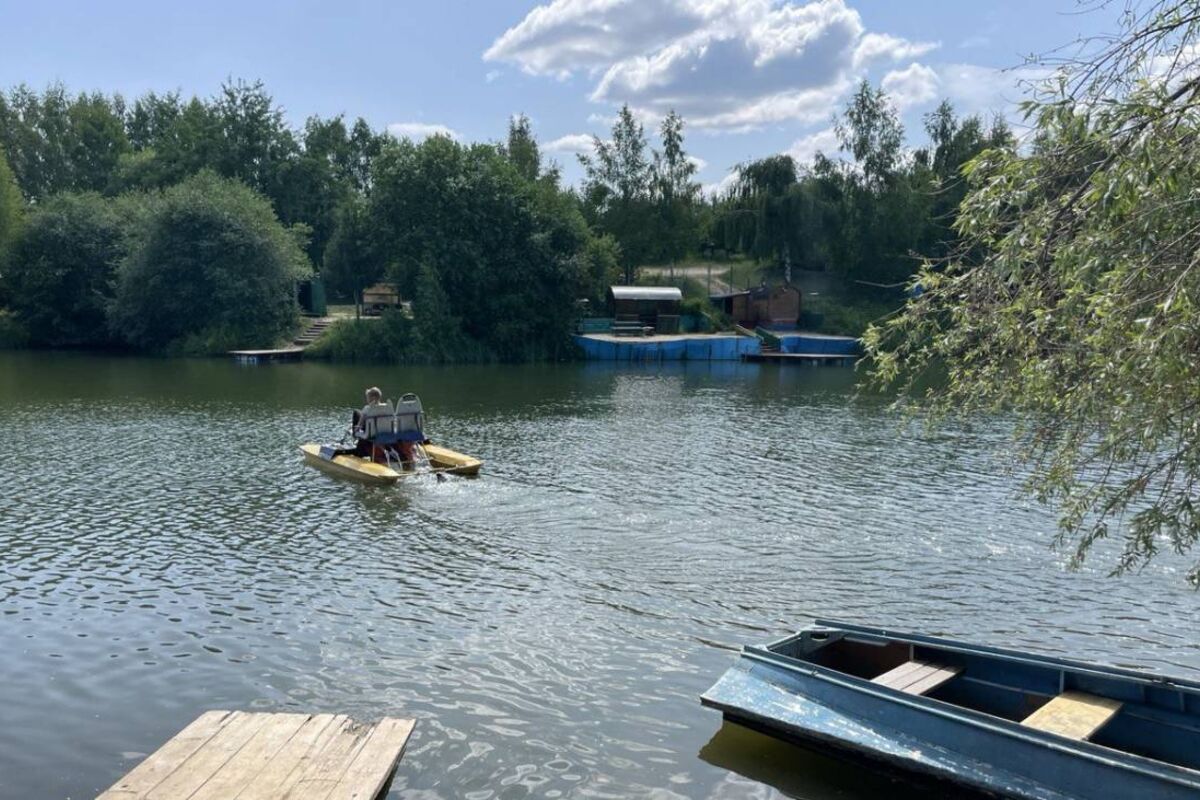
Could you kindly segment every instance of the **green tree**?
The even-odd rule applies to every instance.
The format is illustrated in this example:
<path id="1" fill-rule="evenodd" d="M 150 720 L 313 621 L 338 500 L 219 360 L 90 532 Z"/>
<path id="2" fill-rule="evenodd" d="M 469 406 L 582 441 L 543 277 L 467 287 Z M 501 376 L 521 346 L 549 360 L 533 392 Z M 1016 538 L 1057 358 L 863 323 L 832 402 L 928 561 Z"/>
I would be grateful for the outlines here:
<path id="1" fill-rule="evenodd" d="M 652 171 L 657 223 L 658 257 L 672 263 L 682 258 L 697 245 L 699 237 L 699 218 L 698 213 L 700 186 L 693 180 L 698 167 L 687 155 L 684 148 L 683 119 L 672 109 L 660 127 L 662 150 L 655 153 Z"/>
<path id="2" fill-rule="evenodd" d="M 149 212 L 134 248 L 120 268 L 113 313 L 114 328 L 133 346 L 149 350 L 172 350 L 184 352 L 212 352 L 239 346 L 270 346 L 293 329 L 299 317 L 294 282 L 308 275 L 311 269 L 294 235 L 279 222 L 267 200 L 243 184 L 203 171 L 165 191 Z"/>
<path id="3" fill-rule="evenodd" d="M 210 108 L 220 132 L 220 145 L 215 168 L 222 175 L 239 179 L 250 187 L 272 197 L 279 189 L 279 173 L 282 166 L 297 154 L 299 148 L 294 135 L 287 125 L 281 108 L 277 107 L 261 81 L 249 82 L 239 80 L 225 82 Z"/>
<path id="4" fill-rule="evenodd" d="M 798 185 L 796 164 L 789 155 L 775 155 L 737 166 L 737 180 L 732 191 L 732 201 L 725 210 L 726 237 L 735 247 L 760 259 L 770 259 L 779 263 L 789 261 L 792 252 L 798 250 L 798 235 L 801 229 L 795 190 Z"/>
<path id="5" fill-rule="evenodd" d="M 525 114 L 519 114 L 510 118 L 506 143 L 501 148 L 501 153 L 509 160 L 520 175 L 528 181 L 534 181 L 539 177 L 541 170 L 541 160 L 539 148 L 529 119 Z"/>
<path id="6" fill-rule="evenodd" d="M 10 301 L 7 273 L 12 251 L 20 235 L 24 218 L 25 202 L 7 161 L 2 147 L 0 147 L 0 310 L 6 308 Z M 0 332 L 0 340 L 6 338 Z"/>
<path id="7" fill-rule="evenodd" d="M 874 89 L 864 80 L 849 100 L 842 116 L 835 120 L 835 129 L 843 151 L 851 153 L 862 172 L 867 186 L 873 189 L 880 189 L 894 176 L 900 164 L 904 132 L 895 109 L 882 88 Z"/>
<path id="8" fill-rule="evenodd" d="M 386 265 L 379 256 L 374 227 L 370 218 L 368 205 L 364 199 L 354 196 L 349 199 L 338 209 L 335 227 L 324 252 L 322 274 L 329 288 L 339 295 L 353 298 L 356 308 L 356 316 L 361 307 L 363 290 L 380 280 L 384 274 Z"/>
<path id="9" fill-rule="evenodd" d="M 127 230 L 124 218 L 109 201 L 95 193 L 79 194 L 63 193 L 38 204 L 30 215 L 15 248 L 6 274 L 13 310 L 30 335 L 33 344 L 45 346 L 100 346 L 111 342 L 107 322 L 107 308 L 113 297 L 116 265 L 125 253 Z"/>
<path id="10" fill-rule="evenodd" d="M 466 146 L 437 135 L 417 144 L 407 140 L 388 144 L 376 160 L 369 206 L 381 258 L 406 295 L 413 296 L 423 269 L 436 276 L 450 313 L 468 339 L 505 360 L 551 358 L 567 352 L 581 252 L 590 234 L 575 201 L 549 183 L 526 181 L 495 146 Z M 457 341 L 457 330 L 444 330 L 447 341 Z M 421 316 L 419 298 L 414 304 L 414 315 Z"/>
<path id="11" fill-rule="evenodd" d="M 6 158 L 4 150 L 0 146 L 0 280 L 2 278 L 7 256 L 18 237 L 24 215 L 25 202 Z M 4 305 L 0 296 L 0 306 Z"/>
<path id="12" fill-rule="evenodd" d="M 124 127 L 124 101 L 118 96 L 108 97 L 98 94 L 70 96 L 62 84 L 53 84 L 40 94 L 22 85 L 14 88 L 0 98 L 0 144 L 6 151 L 18 183 L 25 195 L 35 201 L 63 191 L 88 191 L 105 189 L 121 156 L 130 149 Z"/>
<path id="13" fill-rule="evenodd" d="M 594 309 L 604 309 L 608 288 L 618 282 L 622 273 L 620 245 L 610 234 L 589 237 L 581 254 L 581 267 L 578 271 L 580 282 L 574 293 L 577 298 L 586 299 Z"/>
<path id="14" fill-rule="evenodd" d="M 1019 417 L 1018 448 L 1028 470 L 1030 491 L 1060 509 L 1059 543 L 1081 563 L 1095 544 L 1119 535 L 1114 572 L 1139 569 L 1164 549 L 1186 554 L 1200 538 L 1200 429 L 1196 412 L 1200 399 L 1200 272 L 1194 268 L 1200 233 L 1195 223 L 1200 193 L 1200 80 L 1197 76 L 1200 23 L 1196 1 L 1153 4 L 1147 14 L 1126 17 L 1133 23 L 1112 45 L 1064 71 L 1024 107 L 1034 126 L 1034 144 L 1027 154 L 996 146 L 977 156 L 966 168 L 970 188 L 955 223 L 961 242 L 948 259 L 928 265 L 915 280 L 921 291 L 898 317 L 871 330 L 866 339 L 876 383 L 916 391 L 936 419 L 985 410 L 1006 409 Z M 1200 564 L 1187 577 L 1200 585 Z M 923 389 L 928 376 L 947 374 Z"/>
<path id="15" fill-rule="evenodd" d="M 599 230 L 614 237 L 620 243 L 625 283 L 632 284 L 636 277 L 635 270 L 653 251 L 655 229 L 650 222 L 653 218 L 653 173 L 644 129 L 627 105 L 622 107 L 612 131 L 612 140 L 607 142 L 593 136 L 594 154 L 578 156 L 586 175 L 583 190 L 585 205 Z"/>

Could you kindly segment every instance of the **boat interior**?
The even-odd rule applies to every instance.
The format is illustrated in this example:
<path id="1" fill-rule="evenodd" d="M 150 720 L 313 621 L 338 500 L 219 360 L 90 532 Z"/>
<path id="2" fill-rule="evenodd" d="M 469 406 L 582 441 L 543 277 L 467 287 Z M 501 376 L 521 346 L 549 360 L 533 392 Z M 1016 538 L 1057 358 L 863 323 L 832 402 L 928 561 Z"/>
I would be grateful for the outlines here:
<path id="1" fill-rule="evenodd" d="M 770 653 L 825 668 L 907 694 L 916 695 L 996 717 L 1031 728 L 1141 756 L 1193 770 L 1200 770 L 1200 687 L 1174 683 L 1009 653 L 916 639 L 904 639 L 868 632 L 816 627 L 768 646 Z"/>

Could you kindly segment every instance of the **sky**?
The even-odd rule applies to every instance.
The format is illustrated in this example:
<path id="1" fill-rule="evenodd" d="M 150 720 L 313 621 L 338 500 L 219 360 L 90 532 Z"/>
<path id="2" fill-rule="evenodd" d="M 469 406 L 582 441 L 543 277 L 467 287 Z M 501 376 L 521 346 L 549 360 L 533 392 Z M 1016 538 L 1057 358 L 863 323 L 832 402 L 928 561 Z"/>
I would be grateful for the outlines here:
<path id="1" fill-rule="evenodd" d="M 512 113 L 528 114 L 545 156 L 561 164 L 570 183 L 582 175 L 575 154 L 589 150 L 592 135 L 605 136 L 620 105 L 629 103 L 650 132 L 670 108 L 684 116 L 687 151 L 696 159 L 699 181 L 712 190 L 741 162 L 785 151 L 807 162 L 817 150 L 831 154 L 837 147 L 830 121 L 862 78 L 887 89 L 903 119 L 911 145 L 923 143 L 922 116 L 947 97 L 960 113 L 1013 114 L 1021 79 L 1037 76 L 1024 60 L 1098 32 L 1115 31 L 1121 4 L 1052 0 L 560 0 L 540 3 L 511 0 L 324 2 L 93 0 L 0 0 L 0 86 L 64 84 L 72 91 L 118 92 L 130 98 L 151 90 L 211 96 L 226 78 L 261 79 L 295 126 L 311 115 L 363 117 L 374 127 L 417 138 L 441 131 L 464 141 L 499 141 Z"/>

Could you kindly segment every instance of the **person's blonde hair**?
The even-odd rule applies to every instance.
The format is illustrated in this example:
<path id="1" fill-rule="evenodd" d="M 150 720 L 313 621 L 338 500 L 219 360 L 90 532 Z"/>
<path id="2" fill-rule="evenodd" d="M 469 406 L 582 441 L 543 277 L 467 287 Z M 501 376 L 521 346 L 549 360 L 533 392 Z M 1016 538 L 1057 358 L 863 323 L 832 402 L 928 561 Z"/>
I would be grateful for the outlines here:
<path id="1" fill-rule="evenodd" d="M 377 387 L 372 387 L 366 390 L 366 398 L 368 402 L 377 402 L 382 400 L 382 391 Z"/>

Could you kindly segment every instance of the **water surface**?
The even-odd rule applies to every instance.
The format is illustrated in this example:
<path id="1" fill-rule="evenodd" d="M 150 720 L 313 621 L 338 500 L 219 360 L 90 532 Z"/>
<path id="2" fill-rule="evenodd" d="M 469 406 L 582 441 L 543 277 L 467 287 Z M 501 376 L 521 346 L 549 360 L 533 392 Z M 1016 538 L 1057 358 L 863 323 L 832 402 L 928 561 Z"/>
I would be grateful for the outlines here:
<path id="1" fill-rule="evenodd" d="M 1196 677 L 1200 651 L 1193 634 L 1196 598 L 1169 559 L 1127 580 L 1107 580 L 1102 566 L 1072 574 L 1048 548 L 1055 526 L 1047 511 L 1019 499 L 995 454 L 1007 435 L 1003 420 L 986 420 L 935 435 L 906 431 L 879 401 L 854 401 L 851 370 L 723 364 L 638 368 L 586 365 L 425 369 L 233 364 L 25 353 L 0 355 L 0 708 L 0 798 L 92 798 L 206 708 L 227 708 L 411 716 L 420 722 L 390 793 L 395 798 L 861 798 L 906 795 L 890 780 L 728 725 L 696 699 L 732 661 L 736 646 L 771 639 L 819 615 Z M 300 442 L 336 438 L 366 385 L 421 394 L 434 439 L 486 460 L 481 479 L 415 480 L 387 490 L 357 486 L 304 467 L 295 448 Z"/>

